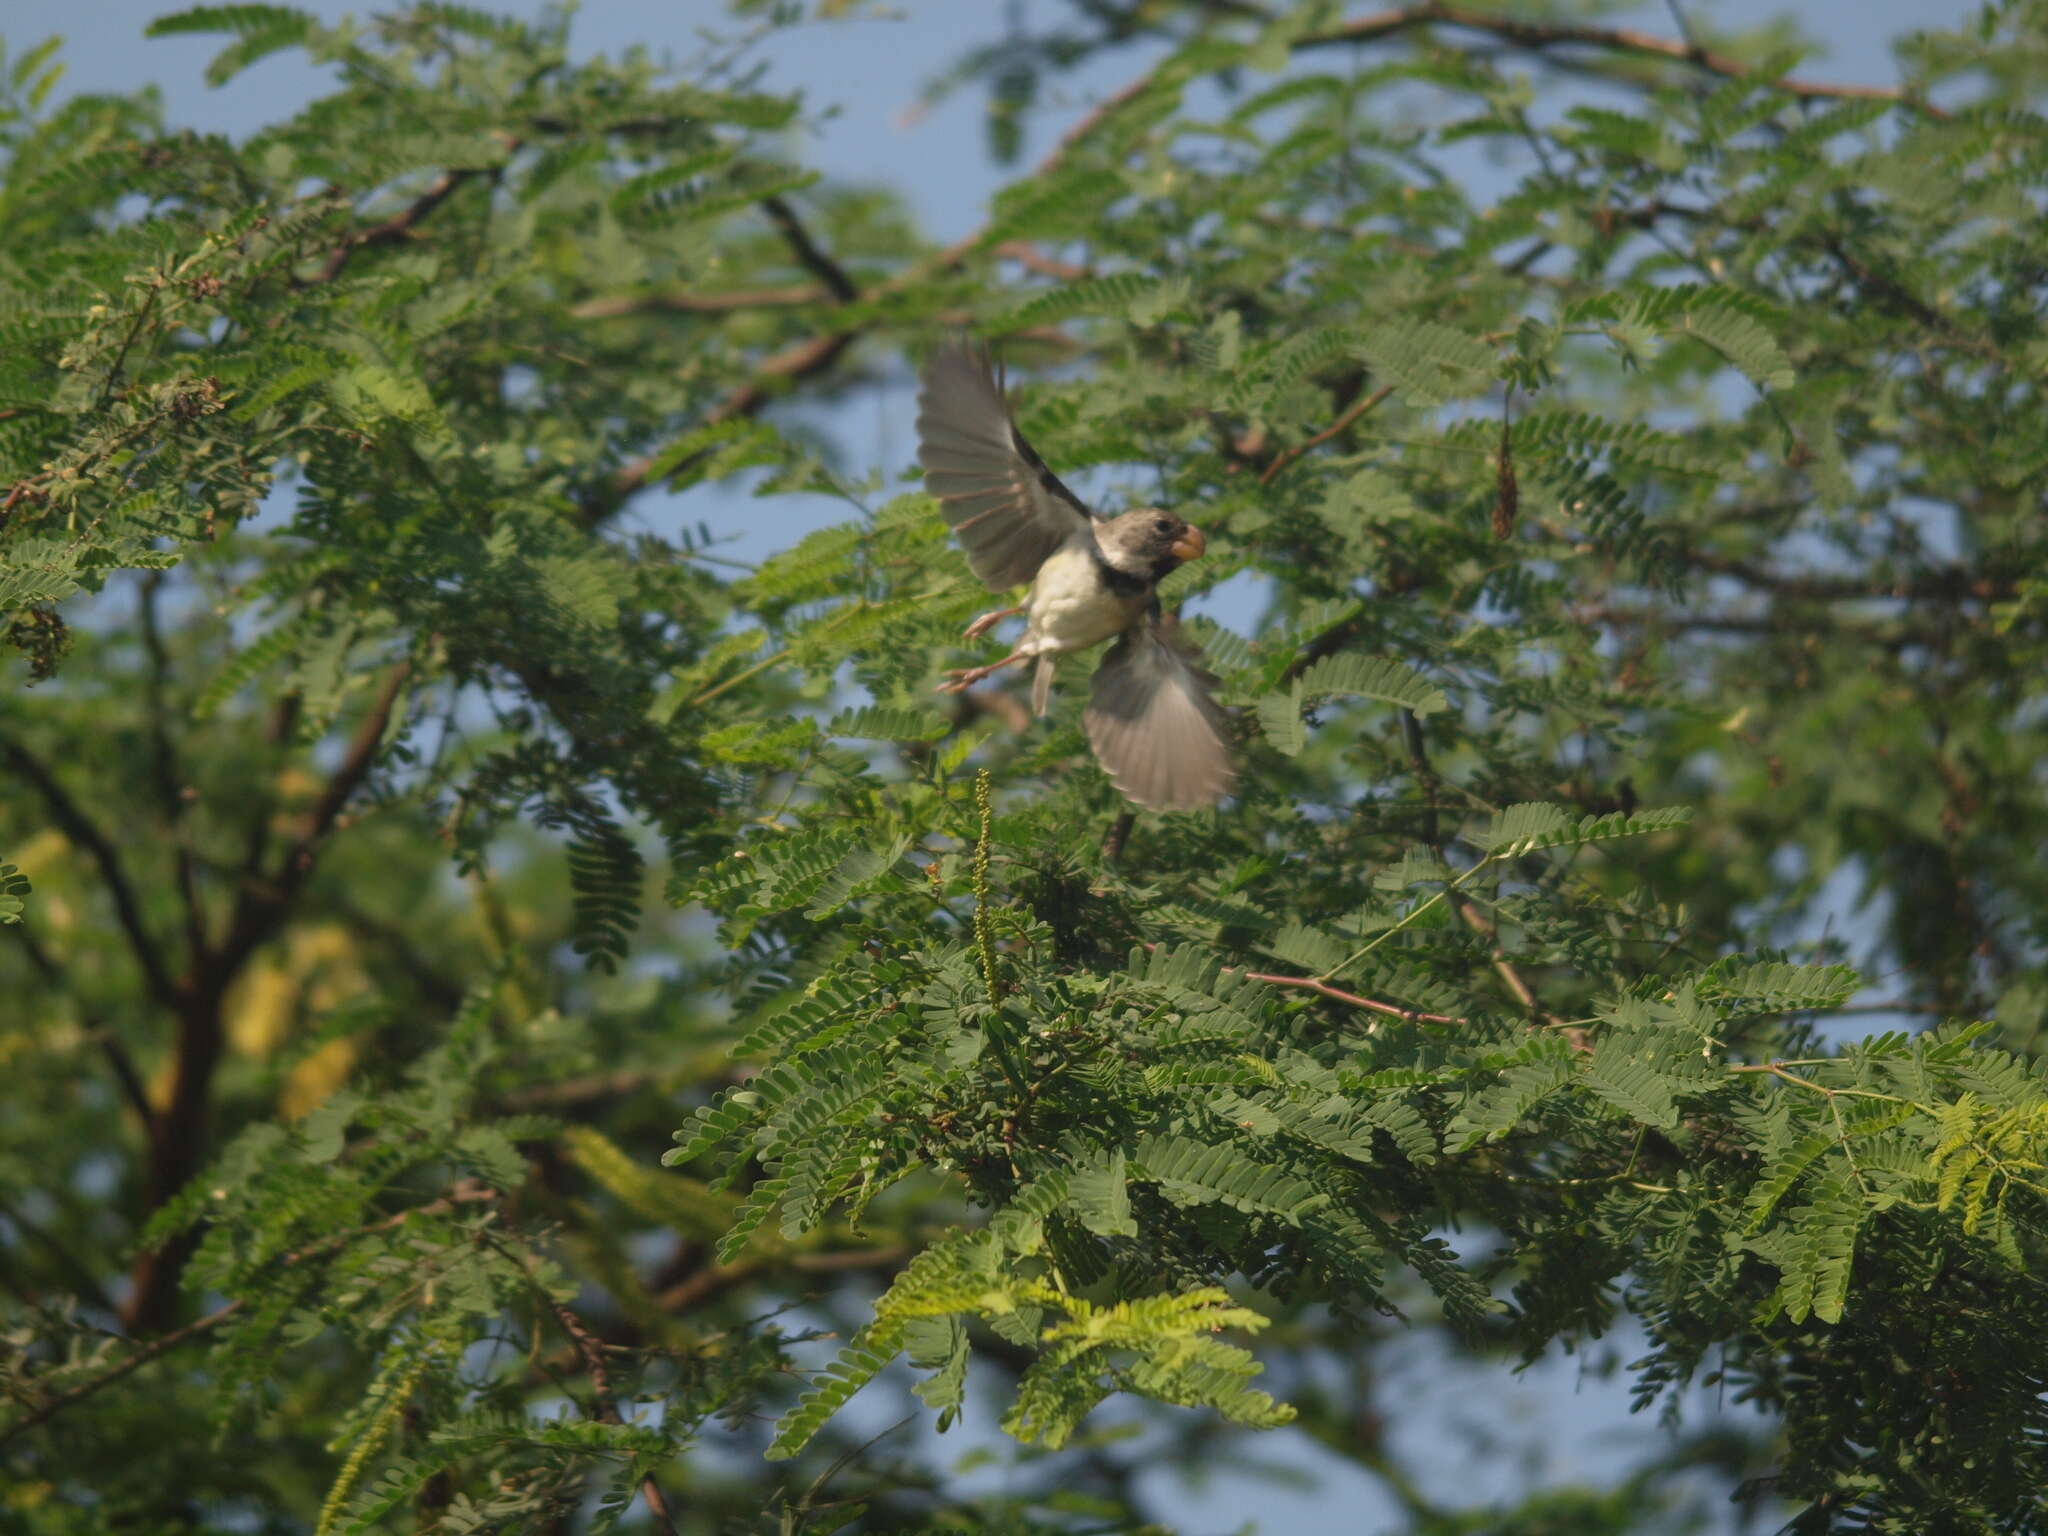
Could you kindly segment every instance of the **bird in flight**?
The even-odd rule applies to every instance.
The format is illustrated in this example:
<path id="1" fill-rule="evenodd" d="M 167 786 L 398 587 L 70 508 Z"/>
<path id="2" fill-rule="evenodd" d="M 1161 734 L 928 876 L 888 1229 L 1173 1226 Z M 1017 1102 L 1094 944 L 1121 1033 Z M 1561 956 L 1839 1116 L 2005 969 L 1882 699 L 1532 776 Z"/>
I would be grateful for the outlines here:
<path id="1" fill-rule="evenodd" d="M 1164 636 L 1156 586 L 1168 573 L 1204 552 L 1205 535 L 1171 512 L 1145 507 L 1100 519 L 1053 474 L 1014 425 L 1000 379 L 984 349 L 963 339 L 943 345 L 924 370 L 918 425 L 924 479 L 980 581 L 1000 594 L 1028 581 L 1031 589 L 1022 603 L 983 614 L 966 627 L 966 638 L 979 638 L 1007 616 L 1023 613 L 1027 628 L 1011 653 L 993 664 L 951 671 L 940 691 L 958 692 L 1007 666 L 1036 661 L 1031 700 L 1036 714 L 1045 714 L 1057 657 L 1116 639 L 1095 672 L 1083 722 L 1088 739 L 1111 781 L 1134 803 L 1150 809 L 1190 809 L 1213 805 L 1227 793 L 1235 777 L 1225 718 L 1209 693 L 1207 676 Z"/>

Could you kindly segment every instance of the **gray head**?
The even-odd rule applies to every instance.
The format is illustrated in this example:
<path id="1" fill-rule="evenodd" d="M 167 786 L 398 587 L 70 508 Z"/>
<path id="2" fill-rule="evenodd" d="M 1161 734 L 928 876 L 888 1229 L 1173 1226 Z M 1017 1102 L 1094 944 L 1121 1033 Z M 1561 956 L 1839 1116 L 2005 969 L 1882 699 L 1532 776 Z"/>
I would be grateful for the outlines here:
<path id="1" fill-rule="evenodd" d="M 1105 562 L 1120 572 L 1157 582 L 1185 561 L 1199 557 L 1207 546 L 1204 534 L 1177 516 L 1157 508 L 1138 508 L 1095 524 L 1095 539 Z"/>

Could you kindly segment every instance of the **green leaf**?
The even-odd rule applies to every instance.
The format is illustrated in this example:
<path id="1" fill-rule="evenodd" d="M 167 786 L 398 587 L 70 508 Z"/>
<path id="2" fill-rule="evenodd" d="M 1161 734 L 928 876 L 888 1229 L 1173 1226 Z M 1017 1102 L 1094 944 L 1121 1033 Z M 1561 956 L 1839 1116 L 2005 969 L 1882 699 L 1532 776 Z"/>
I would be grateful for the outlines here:
<path id="1" fill-rule="evenodd" d="M 1407 664 L 1390 659 L 1345 653 L 1322 658 L 1309 666 L 1298 679 L 1298 692 L 1305 697 L 1341 694 L 1372 699 L 1409 710 L 1418 715 L 1430 715 L 1448 709 L 1448 700 L 1440 688 Z"/>
<path id="2" fill-rule="evenodd" d="M 1679 1124 L 1674 1092 L 1683 1082 L 1664 1073 L 1655 1055 L 1645 1049 L 1641 1032 L 1614 1029 L 1601 1037 L 1581 1078 L 1599 1096 L 1636 1121 L 1659 1129 L 1670 1130 Z"/>
<path id="3" fill-rule="evenodd" d="M 765 1454 L 768 1460 L 783 1460 L 795 1456 L 839 1409 L 894 1358 L 896 1339 L 891 1330 L 886 1351 L 869 1346 L 870 1333 L 863 1333 L 850 1343 L 780 1421 Z"/>
<path id="4" fill-rule="evenodd" d="M 1839 1006 L 1862 987 L 1862 977 L 1851 967 L 1843 965 L 1798 965 L 1779 962 L 1756 962 L 1732 956 L 1717 963 L 1697 979 L 1697 995 L 1728 1011 L 1787 1011 L 1809 1009 L 1823 1010 Z"/>
<path id="5" fill-rule="evenodd" d="M 1540 802 L 1522 802 L 1497 813 L 1486 828 L 1467 838 L 1477 847 L 1498 857 L 1512 857 L 1542 850 L 1580 846 L 1596 842 L 1645 835 L 1686 824 L 1692 817 L 1691 807 L 1676 807 L 1626 814 L 1620 812 L 1574 819 L 1560 807 Z"/>
<path id="6" fill-rule="evenodd" d="M 1100 1236 L 1109 1238 L 1137 1236 L 1138 1228 L 1132 1217 L 1126 1181 L 1126 1156 L 1121 1148 L 1110 1150 L 1105 1156 L 1070 1175 L 1068 1183 L 1070 1205 L 1086 1228 Z"/>
<path id="7" fill-rule="evenodd" d="M 1084 314 L 1127 316 L 1134 306 L 1161 291 L 1163 280 L 1147 274 L 1127 272 L 1071 283 L 1031 297 L 991 323 L 990 329 L 997 334 L 1030 329 Z"/>
<path id="8" fill-rule="evenodd" d="M 1131 1175 L 1160 1185 L 1162 1193 L 1177 1204 L 1220 1203 L 1249 1214 L 1274 1216 L 1294 1226 L 1329 1198 L 1282 1167 L 1258 1163 L 1230 1144 L 1208 1145 L 1178 1135 L 1141 1138 L 1130 1163 Z"/>
<path id="9" fill-rule="evenodd" d="M 841 711 L 824 727 L 829 736 L 886 741 L 928 741 L 937 739 L 951 729 L 951 724 L 934 711 L 919 708 L 870 706 Z"/>
<path id="10" fill-rule="evenodd" d="M 860 846 L 848 851 L 818 887 L 804 915 L 814 921 L 831 916 L 856 897 L 875 888 L 884 876 L 894 869 L 909 846 L 908 837 L 900 837 L 888 848 L 882 851 Z"/>
<path id="11" fill-rule="evenodd" d="M 903 1331 L 906 1350 L 911 1364 L 934 1373 L 912 1388 L 919 1399 L 939 1412 L 935 1428 L 942 1432 L 957 1419 L 964 1404 L 966 1375 L 969 1355 L 967 1329 L 957 1317 L 911 1319 Z"/>
<path id="12" fill-rule="evenodd" d="M 1360 1107 L 1360 1116 L 1365 1122 L 1387 1134 L 1405 1158 L 1418 1166 L 1428 1166 L 1439 1156 L 1436 1137 L 1415 1106 L 1402 1096 L 1378 1097 Z"/>
<path id="13" fill-rule="evenodd" d="M 1678 327 L 1682 332 L 1696 337 L 1719 352 L 1761 388 L 1779 391 L 1791 390 L 1796 378 L 1792 364 L 1774 336 L 1760 321 L 1734 307 L 1704 303 L 1688 309 Z"/>
<path id="14" fill-rule="evenodd" d="M 1305 745 L 1306 733 L 1302 713 L 1302 697 L 1298 684 L 1286 692 L 1265 695 L 1257 701 L 1256 712 L 1262 734 L 1274 748 L 1289 757 L 1298 755 Z"/>
<path id="15" fill-rule="evenodd" d="M 1750 1190 L 1745 1207 L 1745 1229 L 1753 1233 L 1763 1229 L 1780 1203 L 1807 1170 L 1836 1143 L 1837 1138 L 1830 1132 L 1816 1130 L 1786 1149 L 1769 1164 Z"/>
<path id="16" fill-rule="evenodd" d="M 1492 346 L 1434 321 L 1406 318 L 1374 325 L 1364 332 L 1356 348 L 1376 370 L 1398 383 L 1403 399 L 1414 406 L 1429 407 L 1483 392 L 1494 383 L 1498 362 Z"/>
<path id="17" fill-rule="evenodd" d="M 1536 1106 L 1556 1095 L 1571 1078 L 1570 1048 L 1563 1040 L 1557 1040 L 1557 1059 L 1504 1069 L 1499 1080 L 1467 1100 L 1445 1129 L 1445 1144 L 1453 1151 L 1465 1151 L 1485 1141 L 1500 1139 L 1516 1128 Z"/>
<path id="18" fill-rule="evenodd" d="M 25 908 L 24 898 L 31 893 L 32 887 L 27 877 L 12 863 L 0 862 L 0 925 L 18 923 Z"/>

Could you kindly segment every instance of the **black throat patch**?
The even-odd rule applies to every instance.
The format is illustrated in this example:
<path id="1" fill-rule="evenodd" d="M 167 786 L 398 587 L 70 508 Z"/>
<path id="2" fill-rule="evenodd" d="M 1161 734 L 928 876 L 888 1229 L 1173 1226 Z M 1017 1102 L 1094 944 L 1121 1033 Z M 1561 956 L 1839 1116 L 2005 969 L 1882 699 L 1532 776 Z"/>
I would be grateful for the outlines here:
<path id="1" fill-rule="evenodd" d="M 1128 573 L 1111 564 L 1103 555 L 1099 547 L 1091 539 L 1089 549 L 1090 553 L 1107 589 L 1118 596 L 1129 597 L 1143 593 L 1151 587 L 1157 578 Z"/>

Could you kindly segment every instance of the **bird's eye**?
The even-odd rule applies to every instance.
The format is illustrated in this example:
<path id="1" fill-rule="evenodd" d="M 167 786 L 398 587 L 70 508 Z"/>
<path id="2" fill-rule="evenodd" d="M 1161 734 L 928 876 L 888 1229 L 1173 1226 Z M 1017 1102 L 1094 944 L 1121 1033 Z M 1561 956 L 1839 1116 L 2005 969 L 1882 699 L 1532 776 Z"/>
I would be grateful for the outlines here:
<path id="1" fill-rule="evenodd" d="M 1155 533 L 1163 535 L 1172 532 L 1174 526 L 1171 520 L 1162 517 L 1155 519 L 1153 525 Z"/>

